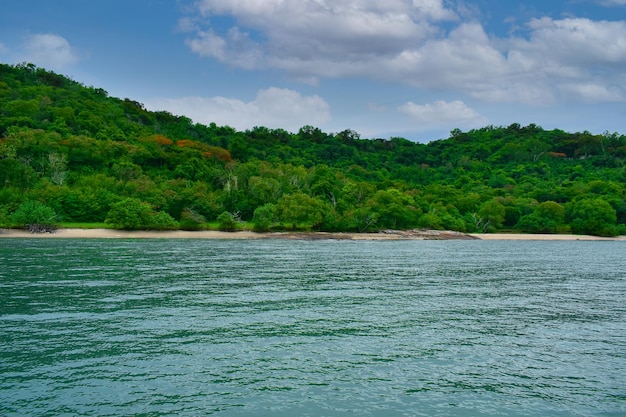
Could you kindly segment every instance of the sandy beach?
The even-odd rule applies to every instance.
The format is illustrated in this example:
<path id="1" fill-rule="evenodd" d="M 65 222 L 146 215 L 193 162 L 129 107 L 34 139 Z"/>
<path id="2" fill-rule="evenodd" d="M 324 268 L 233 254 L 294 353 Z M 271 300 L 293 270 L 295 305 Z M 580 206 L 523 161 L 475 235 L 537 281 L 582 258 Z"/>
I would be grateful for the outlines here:
<path id="1" fill-rule="evenodd" d="M 52 233 L 43 233 L 33 234 L 25 230 L 15 229 L 0 229 L 0 238 L 86 238 L 109 239 L 164 239 L 168 238 L 183 239 L 291 239 L 314 240 L 326 239 L 349 240 L 441 240 L 464 239 L 487 240 L 542 240 L 553 241 L 574 240 L 597 241 L 626 241 L 626 236 L 621 236 L 614 238 L 605 238 L 596 236 L 563 234 L 507 234 L 503 233 L 483 234 L 464 234 L 455 232 L 419 230 L 413 231 L 387 231 L 376 233 L 331 233 L 317 232 L 311 233 L 289 232 L 258 233 L 250 231 L 227 232 L 215 231 L 131 231 L 108 229 L 59 229 Z"/>

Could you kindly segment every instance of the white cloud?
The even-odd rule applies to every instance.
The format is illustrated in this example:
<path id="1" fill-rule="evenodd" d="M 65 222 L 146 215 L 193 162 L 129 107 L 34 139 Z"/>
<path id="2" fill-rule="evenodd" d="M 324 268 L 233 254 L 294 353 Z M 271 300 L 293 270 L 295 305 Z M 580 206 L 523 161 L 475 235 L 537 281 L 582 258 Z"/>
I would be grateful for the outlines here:
<path id="1" fill-rule="evenodd" d="M 74 50 L 67 40 L 59 35 L 51 34 L 36 34 L 30 36 L 26 41 L 25 46 L 25 55 L 19 60 L 31 62 L 39 66 L 57 70 L 65 68 L 78 62 L 78 58 Z"/>
<path id="2" fill-rule="evenodd" d="M 255 43 L 249 38 L 248 34 L 240 32 L 236 27 L 229 30 L 227 36 L 223 38 L 217 35 L 211 30 L 198 32 L 196 39 L 188 39 L 186 42 L 192 51 L 201 56 L 210 57 L 247 69 L 252 69 L 257 67 L 262 58 L 259 49 Z"/>
<path id="3" fill-rule="evenodd" d="M 531 55 L 535 55 L 537 61 L 540 57 L 545 61 L 551 62 L 583 69 L 594 66 L 626 64 L 626 21 L 604 21 L 598 22 L 583 18 L 572 19 L 554 20 L 550 18 L 533 19 L 528 25 L 532 30 L 531 40 L 519 42 L 513 46 Z"/>
<path id="4" fill-rule="evenodd" d="M 392 56 L 401 52 L 415 42 L 426 39 L 436 29 L 430 22 L 456 18 L 454 13 L 443 6 L 442 0 L 389 0 L 385 2 L 374 0 L 320 0 L 316 1 L 282 0 L 253 1 L 248 0 L 203 0 L 199 2 L 199 11 L 206 20 L 218 16 L 233 16 L 239 24 L 220 36 L 213 31 L 205 49 L 198 40 L 206 40 L 208 31 L 198 31 L 196 37 L 188 41 L 194 52 L 204 55 L 213 56 L 225 62 L 237 64 L 246 61 L 237 57 L 240 53 L 249 54 L 249 47 L 254 47 L 264 58 L 265 62 L 256 62 L 257 66 L 267 65 L 306 74 L 316 74 L 329 63 L 349 63 L 353 67 L 381 56 Z M 242 34 L 248 31 L 260 34 L 263 41 L 247 42 L 243 49 L 239 37 L 233 37 L 233 28 Z M 228 53 L 215 54 L 215 37 L 219 37 L 228 48 Z M 346 70 L 331 65 L 328 75 L 341 75 Z M 305 70 L 311 63 L 316 67 L 312 71 Z M 184 22 L 186 28 L 190 26 L 187 18 Z"/>
<path id="5" fill-rule="evenodd" d="M 9 52 L 8 46 L 7 48 L 1 41 L 0 43 L 0 54 L 4 54 Z"/>
<path id="6" fill-rule="evenodd" d="M 626 65 L 626 21 L 596 21 L 580 18 L 560 19 L 542 18 L 529 21 L 522 36 L 500 38 L 488 35 L 479 23 L 459 20 L 467 12 L 451 10 L 443 0 L 320 0 L 312 1 L 290 0 L 199 0 L 196 17 L 186 17 L 180 24 L 192 31 L 187 43 L 192 52 L 245 69 L 277 69 L 285 71 L 294 78 L 314 84 L 321 78 L 364 77 L 402 83 L 427 90 L 463 93 L 484 101 L 522 102 L 543 105 L 576 97 L 603 101 L 626 100 L 626 82 L 623 69 Z M 233 18 L 235 23 L 225 30 L 211 25 L 224 15 Z M 612 0 L 613 5 L 626 0 Z"/>
<path id="7" fill-rule="evenodd" d="M 563 91 L 565 93 L 570 92 L 574 98 L 590 102 L 600 102 L 623 101 L 626 96 L 626 92 L 621 88 L 613 86 L 606 86 L 599 82 L 596 83 L 592 82 L 587 83 L 565 84 L 559 86 Z"/>
<path id="8" fill-rule="evenodd" d="M 540 87 L 565 99 L 580 98 L 586 101 L 609 101 L 626 100 L 626 81 L 623 70 L 626 65 L 626 21 L 594 21 L 587 19 L 569 19 L 555 20 L 548 18 L 532 20 L 529 24 L 531 31 L 530 39 L 512 39 L 508 53 L 509 65 L 524 68 L 524 74 L 532 75 L 534 79 L 526 80 L 520 75 L 518 78 L 520 86 Z"/>
<path id="9" fill-rule="evenodd" d="M 430 129 L 440 127 L 453 125 L 457 127 L 474 127 L 486 124 L 486 119 L 468 106 L 464 102 L 457 100 L 449 102 L 441 100 L 434 101 L 436 102 L 425 104 L 417 104 L 413 102 L 408 102 L 398 107 L 398 111 L 408 115 L 423 129 Z"/>
<path id="10" fill-rule="evenodd" d="M 489 40 L 479 24 L 463 24 L 449 33 L 448 37 L 441 39 L 433 39 L 426 42 L 418 48 L 404 51 L 394 58 L 383 63 L 386 72 L 394 75 L 394 79 L 399 79 L 417 87 L 444 89 L 448 88 L 463 89 L 470 91 L 481 90 L 486 84 L 492 85 L 494 80 L 507 72 L 506 61 L 500 52 L 490 45 Z"/>
<path id="11" fill-rule="evenodd" d="M 153 110 L 164 110 L 174 114 L 183 114 L 189 117 L 197 123 L 209 124 L 213 122 L 219 125 L 227 125 L 240 130 L 250 129 L 255 126 L 263 126 L 271 128 L 280 128 L 290 131 L 296 131 L 301 127 L 307 125 L 318 125 L 328 120 L 330 116 L 330 110 L 328 105 L 319 95 L 303 96 L 298 92 L 291 90 L 272 87 L 257 93 L 255 100 L 247 102 L 234 98 L 218 97 L 205 98 L 201 97 L 188 97 L 172 99 L 156 99 L 147 101 L 146 106 Z"/>
<path id="12" fill-rule="evenodd" d="M 626 5 L 626 0 L 601 0 L 599 3 L 603 5 L 608 7 L 615 6 L 622 6 Z"/>

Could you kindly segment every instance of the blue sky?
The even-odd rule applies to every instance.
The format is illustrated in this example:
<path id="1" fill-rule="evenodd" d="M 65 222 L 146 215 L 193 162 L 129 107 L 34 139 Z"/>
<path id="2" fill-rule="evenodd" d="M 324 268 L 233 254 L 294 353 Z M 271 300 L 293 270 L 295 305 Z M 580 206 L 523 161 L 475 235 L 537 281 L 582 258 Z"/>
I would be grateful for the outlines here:
<path id="1" fill-rule="evenodd" d="M 12 64 L 27 61 L 69 76 L 84 84 L 106 89 L 110 95 L 140 101 L 150 110 L 166 110 L 204 124 L 213 122 L 243 130 L 261 125 L 296 132 L 301 126 L 312 125 L 330 133 L 352 128 L 366 138 L 399 136 L 423 142 L 447 137 L 452 129 L 466 130 L 487 125 L 531 124 L 571 131 L 626 132 L 626 0 L 385 0 L 116 0 L 96 1 L 74 0 L 0 0 L 0 61 Z"/>

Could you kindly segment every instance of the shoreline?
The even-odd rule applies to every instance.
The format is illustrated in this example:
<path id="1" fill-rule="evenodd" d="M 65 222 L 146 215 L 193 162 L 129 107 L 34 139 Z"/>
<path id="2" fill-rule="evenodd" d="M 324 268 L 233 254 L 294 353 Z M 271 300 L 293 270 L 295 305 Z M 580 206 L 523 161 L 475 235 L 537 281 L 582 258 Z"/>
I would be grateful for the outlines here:
<path id="1" fill-rule="evenodd" d="M 226 232 L 218 231 L 130 231 L 111 229 L 91 229 L 63 228 L 51 233 L 31 233 L 25 230 L 17 229 L 0 229 L 0 238 L 28 238 L 43 239 L 50 238 L 57 239 L 61 238 L 74 239 L 277 239 L 322 240 L 330 239 L 339 240 L 472 240 L 531 240 L 554 241 L 626 241 L 626 236 L 620 236 L 612 238 L 586 235 L 558 234 L 531 234 L 499 233 L 488 234 L 471 233 L 467 234 L 458 232 L 429 230 L 389 231 L 383 231 L 375 233 L 339 233 L 317 232 L 276 232 L 260 233 L 249 231 Z"/>

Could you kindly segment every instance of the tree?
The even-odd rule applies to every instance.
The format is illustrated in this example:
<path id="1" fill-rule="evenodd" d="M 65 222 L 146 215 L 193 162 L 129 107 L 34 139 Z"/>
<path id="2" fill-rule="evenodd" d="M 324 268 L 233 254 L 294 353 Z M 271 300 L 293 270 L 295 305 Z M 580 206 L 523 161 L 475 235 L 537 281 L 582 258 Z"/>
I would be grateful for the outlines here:
<path id="1" fill-rule="evenodd" d="M 557 233 L 559 227 L 564 223 L 565 217 L 565 210 L 563 206 L 553 201 L 546 201 L 538 205 L 532 213 L 521 217 L 516 227 L 524 232 L 533 233 Z"/>
<path id="2" fill-rule="evenodd" d="M 565 211 L 564 207 L 560 204 L 556 202 L 552 201 L 546 201 L 541 203 L 536 207 L 535 212 L 539 216 L 550 220 L 559 225 L 563 223 L 565 219 Z"/>
<path id="3" fill-rule="evenodd" d="M 439 202 L 431 205 L 430 210 L 419 218 L 419 226 L 423 228 L 452 230 L 461 231 L 466 231 L 466 226 L 464 221 L 458 210 L 453 205 L 445 206 Z"/>
<path id="4" fill-rule="evenodd" d="M 543 129 L 534 125 L 523 127 L 515 123 L 506 128 L 490 126 L 465 132 L 454 129 L 449 138 L 419 144 L 403 138 L 365 139 L 352 130 L 329 134 L 313 126 L 305 126 L 297 133 L 258 126 L 244 133 L 227 126 L 194 124 L 188 117 L 149 111 L 139 102 L 112 98 L 102 89 L 90 87 L 28 64 L 13 66 L 0 63 L 0 206 L 4 209 L 5 224 L 23 201 L 36 200 L 53 209 L 60 219 L 77 222 L 117 221 L 121 228 L 170 228 L 180 219 L 183 228 L 202 228 L 205 219 L 215 219 L 225 210 L 247 220 L 254 219 L 257 230 L 268 228 L 281 221 L 289 221 L 289 227 L 309 227 L 327 231 L 393 229 L 405 229 L 419 226 L 457 230 L 489 231 L 514 228 L 536 232 L 561 232 L 571 228 L 580 232 L 612 234 L 626 230 L 626 200 L 624 190 L 626 155 L 626 135 L 615 133 L 596 135 Z M 601 222 L 577 208 L 587 205 L 602 216 Z M 617 213 L 616 223 L 604 203 L 581 200 L 604 199 Z M 129 208 L 111 205 L 132 196 Z M 563 205 L 566 209 L 566 222 L 562 219 Z"/>
<path id="5" fill-rule="evenodd" d="M 14 159 L 7 158 L 5 159 L 0 159 L 0 186 L 10 186 L 22 189 L 23 190 L 30 188 L 36 183 L 38 176 L 36 172 L 32 167 L 21 161 Z"/>
<path id="6" fill-rule="evenodd" d="M 60 186 L 64 183 L 66 177 L 67 171 L 67 159 L 66 155 L 53 152 L 48 154 L 48 162 L 50 174 L 50 177 L 53 183 Z"/>
<path id="7" fill-rule="evenodd" d="M 252 199 L 260 205 L 263 205 L 267 203 L 275 203 L 281 195 L 280 184 L 276 179 L 272 178 L 257 176 L 251 176 L 248 180 L 248 192 Z"/>
<path id="8" fill-rule="evenodd" d="M 370 209 L 365 207 L 361 207 L 347 212 L 345 217 L 347 217 L 349 228 L 355 228 L 359 233 L 366 232 L 376 224 L 378 219 L 378 214 L 374 212 Z"/>
<path id="9" fill-rule="evenodd" d="M 421 214 L 421 210 L 415 207 L 415 201 L 411 196 L 396 189 L 391 189 L 387 190 L 379 190 L 374 195 L 366 204 L 373 212 L 377 214 L 377 226 L 381 228 L 404 229 L 414 227 L 418 225 L 418 219 Z"/>
<path id="10" fill-rule="evenodd" d="M 503 204 L 494 199 L 492 199 L 482 204 L 478 212 L 474 217 L 476 227 L 480 230 L 484 232 L 492 231 L 501 227 L 505 219 L 506 210 Z"/>
<path id="11" fill-rule="evenodd" d="M 297 224 L 309 227 L 317 225 L 323 220 L 322 206 L 318 200 L 301 192 L 283 196 L 276 205 L 276 213 L 279 221 L 292 225 L 292 229 L 296 229 Z"/>
<path id="12" fill-rule="evenodd" d="M 602 236 L 615 236 L 619 234 L 619 230 L 616 226 L 616 212 L 610 204 L 601 198 L 586 198 L 573 202 L 568 207 L 568 216 L 573 232 L 577 234 L 586 234 Z"/>

